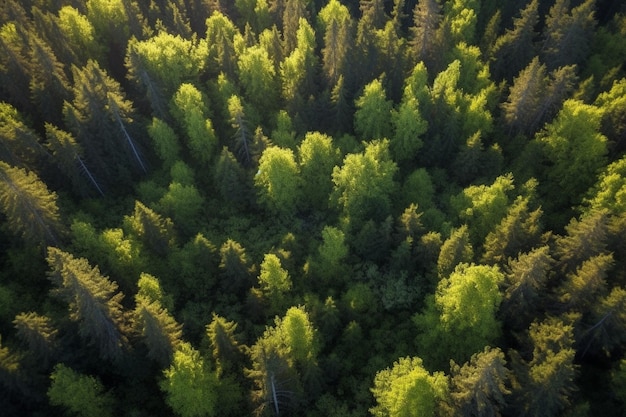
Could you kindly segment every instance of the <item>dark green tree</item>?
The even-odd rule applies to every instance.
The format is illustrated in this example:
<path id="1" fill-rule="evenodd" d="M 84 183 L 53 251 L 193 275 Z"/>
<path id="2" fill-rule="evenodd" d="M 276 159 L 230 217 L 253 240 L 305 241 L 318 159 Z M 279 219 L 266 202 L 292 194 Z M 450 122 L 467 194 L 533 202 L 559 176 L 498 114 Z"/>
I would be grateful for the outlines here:
<path id="1" fill-rule="evenodd" d="M 506 396 L 510 393 L 507 387 L 510 372 L 506 367 L 506 361 L 503 352 L 498 348 L 492 348 L 486 347 L 484 351 L 474 354 L 470 360 L 462 366 L 455 364 L 451 365 L 450 386 L 450 396 L 455 415 L 463 416 L 492 417 L 500 416 L 506 405 Z"/>
<path id="2" fill-rule="evenodd" d="M 16 168 L 0 161 L 0 209 L 7 219 L 8 229 L 13 233 L 23 238 L 27 243 L 43 247 L 60 242 L 63 232 L 63 228 L 60 217 L 56 193 L 49 191 L 45 184 L 40 180 L 36 174 L 20 168 Z"/>
<path id="3" fill-rule="evenodd" d="M 72 255 L 51 246 L 48 250 L 47 260 L 50 267 L 49 278 L 55 286 L 54 294 L 69 304 L 70 319 L 79 322 L 79 335 L 89 343 L 94 344 L 103 358 L 108 359 L 119 359 L 122 355 L 127 344 L 126 327 L 124 316 L 124 310 L 121 304 L 123 293 L 119 292 L 117 284 L 101 274 L 98 268 L 91 267 L 85 258 L 76 258 Z"/>

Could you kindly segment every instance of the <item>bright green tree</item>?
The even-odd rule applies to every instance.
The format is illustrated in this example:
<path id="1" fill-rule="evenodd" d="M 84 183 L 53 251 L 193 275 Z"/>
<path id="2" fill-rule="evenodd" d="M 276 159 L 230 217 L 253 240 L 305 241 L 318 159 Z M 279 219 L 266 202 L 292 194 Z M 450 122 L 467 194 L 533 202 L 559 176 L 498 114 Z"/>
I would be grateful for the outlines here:
<path id="1" fill-rule="evenodd" d="M 114 415 L 113 410 L 113 398 L 110 393 L 105 392 L 105 389 L 101 382 L 95 377 L 82 374 L 74 370 L 63 364 L 58 364 L 54 369 L 50 377 L 51 381 L 47 394 L 51 404 L 63 407 L 74 415 L 82 417 L 104 417 Z"/>
<path id="2" fill-rule="evenodd" d="M 346 68 L 350 54 L 350 47 L 352 40 L 353 25 L 348 8 L 337 0 L 331 0 L 319 11 L 318 18 L 324 33 L 324 45 L 322 52 L 323 70 L 330 86 L 336 86 L 339 80 L 339 77 L 346 74 Z"/>
<path id="3" fill-rule="evenodd" d="M 377 404 L 369 411 L 374 417 L 433 417 L 438 415 L 439 404 L 448 397 L 448 379 L 443 372 L 435 372 L 431 374 L 424 366 L 420 357 L 403 357 L 394 363 L 393 367 L 382 370 L 377 373 L 374 380 L 374 386 L 371 390 Z"/>
<path id="4" fill-rule="evenodd" d="M 417 340 L 420 351 L 430 366 L 444 367 L 450 359 L 458 362 L 465 362 L 475 353 L 497 340 L 501 333 L 501 325 L 496 315 L 502 299 L 499 287 L 504 280 L 504 274 L 496 267 L 481 265 L 470 265 L 462 263 L 458 265 L 453 273 L 439 282 L 435 295 L 427 301 L 427 305 L 424 312 L 415 316 L 414 321 L 422 333 Z"/>
<path id="5" fill-rule="evenodd" d="M 294 214 L 300 193 L 300 185 L 301 181 L 299 173 L 299 168 L 296 162 L 293 150 L 281 148 L 274 146 L 270 146 L 264 150 L 259 161 L 259 168 L 254 180 L 255 185 L 259 193 L 259 201 L 270 211 L 274 213 L 289 216 Z"/>
<path id="6" fill-rule="evenodd" d="M 361 222 L 370 218 L 381 220 L 388 214 L 391 207 L 391 197 L 395 187 L 394 176 L 397 170 L 397 166 L 391 159 L 389 155 L 389 140 L 367 142 L 364 152 L 356 154 L 349 154 L 344 158 L 343 165 L 333 169 L 332 177 L 334 185 L 332 196 L 342 210 L 348 221 L 357 225 Z"/>
<path id="7" fill-rule="evenodd" d="M 164 121 L 158 118 L 154 117 L 151 124 L 148 127 L 148 133 L 154 143 L 156 152 L 163 162 L 163 167 L 168 170 L 180 157 L 180 144 L 176 132 Z"/>
<path id="8" fill-rule="evenodd" d="M 466 224 L 453 231 L 448 239 L 442 245 L 437 261 L 437 271 L 439 278 L 447 278 L 455 269 L 458 264 L 463 263 L 470 263 L 473 259 L 474 251 L 470 242 L 470 236 Z"/>
<path id="9" fill-rule="evenodd" d="M 239 80 L 245 93 L 245 96 L 252 106 L 260 113 L 264 115 L 270 114 L 271 110 L 275 109 L 278 97 L 277 93 L 279 89 L 276 71 L 267 51 L 259 46 L 253 46 L 245 49 L 239 56 L 237 64 Z"/>
<path id="10" fill-rule="evenodd" d="M 310 208 L 320 210 L 328 208 L 330 194 L 333 188 L 332 177 L 333 168 L 339 163 L 340 152 L 334 145 L 331 137 L 318 132 L 308 132 L 298 148 L 298 160 L 299 164 L 302 190 L 302 208 L 306 210 Z"/>
<path id="11" fill-rule="evenodd" d="M 354 117 L 355 130 L 363 140 L 381 139 L 391 136 L 391 128 L 390 119 L 392 107 L 391 101 L 387 100 L 386 93 L 380 80 L 376 79 L 365 86 L 363 93 L 355 102 L 356 110 Z"/>
<path id="12" fill-rule="evenodd" d="M 201 163 L 206 164 L 210 162 L 216 150 L 217 142 L 217 137 L 215 133 L 211 119 L 208 117 L 209 113 L 207 101 L 206 97 L 192 84 L 184 83 L 179 86 L 172 99 L 171 112 L 185 132 L 188 140 L 188 147 L 194 157 Z"/>
<path id="13" fill-rule="evenodd" d="M 209 417 L 217 415 L 218 411 L 217 405 L 219 401 L 218 390 L 219 382 L 216 373 L 210 370 L 208 364 L 196 349 L 188 343 L 181 343 L 174 353 L 172 363 L 164 372 L 165 379 L 160 384 L 161 390 L 166 394 L 166 402 L 176 414 L 182 417 Z"/>
<path id="14" fill-rule="evenodd" d="M 265 255 L 263 261 L 260 266 L 260 270 L 258 278 L 261 293 L 267 298 L 273 311 L 280 311 L 281 307 L 286 304 L 285 296 L 292 288 L 292 280 L 288 271 L 283 268 L 280 259 L 275 255 L 270 253 Z"/>

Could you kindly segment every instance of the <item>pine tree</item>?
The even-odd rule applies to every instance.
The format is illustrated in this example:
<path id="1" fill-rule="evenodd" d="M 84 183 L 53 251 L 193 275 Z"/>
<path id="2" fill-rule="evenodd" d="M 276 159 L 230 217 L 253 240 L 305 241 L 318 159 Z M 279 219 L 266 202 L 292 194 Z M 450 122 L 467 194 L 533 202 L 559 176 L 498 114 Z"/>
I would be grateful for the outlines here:
<path id="1" fill-rule="evenodd" d="M 462 366 L 455 364 L 451 366 L 450 395 L 455 414 L 461 416 L 490 417 L 499 415 L 506 405 L 506 396 L 510 393 L 507 387 L 510 372 L 506 367 L 506 362 L 503 352 L 498 348 L 493 348 L 486 347 L 484 351 L 474 354 L 470 360 Z"/>
<path id="2" fill-rule="evenodd" d="M 412 33 L 411 45 L 415 56 L 415 62 L 423 61 L 428 69 L 434 73 L 438 68 L 439 59 L 437 55 L 437 51 L 440 47 L 439 28 L 442 18 L 441 11 L 441 7 L 438 0 L 418 0 L 413 12 L 413 25 L 410 29 Z"/>
<path id="3" fill-rule="evenodd" d="M 353 36 L 353 24 L 347 7 L 343 5 L 337 0 L 331 0 L 325 7 L 320 10 L 318 17 L 324 29 L 324 47 L 322 50 L 322 55 L 323 67 L 329 86 L 333 87 L 337 85 L 339 81 L 339 76 L 346 76 L 346 67 L 350 53 L 350 48 Z"/>
<path id="4" fill-rule="evenodd" d="M 7 226 L 11 232 L 22 237 L 29 244 L 43 247 L 60 242 L 63 232 L 63 227 L 60 219 L 56 193 L 49 191 L 45 184 L 40 180 L 36 174 L 20 168 L 16 168 L 0 161 L 0 209 L 8 219 Z"/>
<path id="5" fill-rule="evenodd" d="M 209 340 L 211 346 L 213 358 L 216 363 L 217 372 L 219 376 L 235 371 L 237 364 L 241 362 L 244 351 L 244 347 L 239 344 L 235 333 L 237 329 L 237 324 L 233 321 L 227 321 L 225 318 L 213 313 L 211 323 L 206 326 L 206 334 Z"/>
<path id="6" fill-rule="evenodd" d="M 452 232 L 450 236 L 443 244 L 440 251 L 437 262 L 437 273 L 440 279 L 449 277 L 459 263 L 469 263 L 473 260 L 474 252 L 470 240 L 469 230 L 465 224 Z"/>
<path id="7" fill-rule="evenodd" d="M 58 364 L 54 369 L 50 377 L 51 383 L 47 393 L 51 404 L 63 407 L 72 413 L 81 417 L 107 417 L 113 415 L 113 398 L 111 394 L 106 391 L 100 380 L 92 376 L 82 374 L 74 370 L 63 364 Z"/>
<path id="8" fill-rule="evenodd" d="M 118 285 L 102 275 L 97 267 L 92 268 L 85 258 L 76 258 L 72 255 L 50 246 L 47 259 L 50 269 L 49 278 L 55 286 L 54 294 L 69 304 L 70 314 L 70 319 L 79 322 L 79 335 L 88 342 L 95 345 L 102 357 L 106 359 L 119 359 L 122 355 L 127 344 L 124 316 L 124 312 L 121 302 L 123 295 L 118 289 Z"/>
<path id="9" fill-rule="evenodd" d="M 554 252 L 564 272 L 574 272 L 578 266 L 588 259 L 606 252 L 608 225 L 607 212 L 600 210 L 593 211 L 581 216 L 580 220 L 572 219 L 569 224 L 565 227 L 566 235 L 557 238 Z"/>
<path id="10" fill-rule="evenodd" d="M 220 262 L 219 266 L 222 276 L 221 285 L 226 292 L 233 292 L 240 294 L 253 285 L 253 266 L 247 255 L 245 248 L 239 243 L 229 238 L 220 248 Z"/>
<path id="11" fill-rule="evenodd" d="M 134 313 L 135 326 L 138 333 L 143 337 L 144 341 L 148 348 L 148 357 L 154 360 L 163 368 L 170 364 L 174 354 L 181 342 L 182 328 L 162 305 L 158 300 L 151 300 L 143 296 L 136 295 L 136 307 Z"/>
<path id="12" fill-rule="evenodd" d="M 4 102 L 0 102 L 0 160 L 15 167 L 26 168 L 33 170 L 41 169 L 47 156 L 45 150 L 37 133 L 31 127 L 27 125 L 26 120 L 23 116 L 16 108 L 9 104 Z"/>
<path id="13" fill-rule="evenodd" d="M 124 220 L 129 229 L 135 235 L 142 241 L 145 246 L 154 252 L 157 256 L 166 256 L 176 244 L 176 238 L 173 224 L 171 220 L 163 217 L 139 201 L 136 200 L 132 216 L 127 216 Z"/>
<path id="14" fill-rule="evenodd" d="M 506 29 L 504 34 L 497 38 L 491 54 L 493 58 L 492 71 L 496 79 L 511 79 L 529 64 L 535 55 L 534 41 L 538 34 L 535 30 L 539 20 L 539 0 L 532 0 L 519 12 L 520 16 L 513 19 L 513 29 Z"/>
<path id="15" fill-rule="evenodd" d="M 302 208 L 322 210 L 328 208 L 330 194 L 333 188 L 332 179 L 332 171 L 339 161 L 340 157 L 340 151 L 332 144 L 332 138 L 319 132 L 308 132 L 298 148 L 298 159 L 300 170 L 300 174 L 302 181 Z"/>
<path id="16" fill-rule="evenodd" d="M 363 140 L 382 139 L 388 137 L 391 132 L 390 118 L 392 107 L 391 101 L 387 99 L 385 90 L 380 80 L 376 79 L 365 86 L 363 93 L 355 102 L 356 110 L 354 117 L 355 130 Z"/>
<path id="17" fill-rule="evenodd" d="M 235 76 L 236 63 L 235 58 L 236 56 L 234 42 L 235 35 L 239 33 L 239 31 L 231 20 L 226 16 L 218 11 L 215 11 L 206 21 L 206 38 L 208 50 L 207 64 L 207 71 L 215 74 L 222 72 L 231 79 Z"/>
<path id="18" fill-rule="evenodd" d="M 293 150 L 270 146 L 264 150 L 259 161 L 259 169 L 254 179 L 254 182 L 259 194 L 259 200 L 270 212 L 287 216 L 293 216 L 296 208 L 296 204 L 299 199 L 301 179 L 299 175 L 299 168 L 296 162 Z"/>
<path id="19" fill-rule="evenodd" d="M 16 316 L 13 322 L 16 329 L 16 335 L 28 347 L 28 354 L 40 369 L 46 369 L 58 353 L 58 331 L 54 326 L 50 318 L 33 312 L 21 313 Z"/>

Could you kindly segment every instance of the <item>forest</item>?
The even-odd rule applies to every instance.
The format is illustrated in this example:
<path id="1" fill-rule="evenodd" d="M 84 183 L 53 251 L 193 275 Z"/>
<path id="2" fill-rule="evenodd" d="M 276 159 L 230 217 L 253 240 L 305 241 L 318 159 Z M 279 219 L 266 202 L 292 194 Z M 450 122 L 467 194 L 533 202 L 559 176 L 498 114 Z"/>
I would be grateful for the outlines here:
<path id="1" fill-rule="evenodd" d="M 581 417 L 626 415 L 626 7 L 620 0 L 3 0 L 0 4 L 0 411 L 4 416 L 157 417 L 267 416 L 346 417 Z"/>

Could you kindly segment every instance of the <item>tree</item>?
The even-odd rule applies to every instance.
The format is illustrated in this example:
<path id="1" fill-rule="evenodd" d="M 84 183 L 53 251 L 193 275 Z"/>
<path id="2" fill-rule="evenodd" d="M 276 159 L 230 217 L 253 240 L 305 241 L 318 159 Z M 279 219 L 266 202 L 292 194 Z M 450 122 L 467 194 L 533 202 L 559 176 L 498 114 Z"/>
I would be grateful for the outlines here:
<path id="1" fill-rule="evenodd" d="M 182 330 L 182 326 L 178 324 L 163 305 L 161 299 L 144 295 L 146 291 L 142 291 L 140 286 L 140 292 L 135 296 L 136 305 L 134 316 L 136 330 L 143 338 L 144 342 L 148 348 L 148 357 L 154 360 L 163 368 L 171 364 L 174 353 L 181 342 Z"/>
<path id="2" fill-rule="evenodd" d="M 448 395 L 448 379 L 442 372 L 428 373 L 419 357 L 404 357 L 393 363 L 393 367 L 382 370 L 377 373 L 374 380 L 374 386 L 371 390 L 377 404 L 369 410 L 375 417 L 398 417 L 402 416 L 413 417 L 421 416 L 428 417 L 436 416 L 439 405 Z"/>
<path id="3" fill-rule="evenodd" d="M 324 134 L 317 132 L 308 132 L 298 148 L 298 158 L 300 173 L 302 192 L 302 209 L 310 208 L 320 210 L 328 209 L 330 194 L 333 188 L 332 177 L 333 168 L 336 166 L 340 158 L 340 152 L 333 144 L 332 138 Z"/>
<path id="4" fill-rule="evenodd" d="M 427 361 L 427 365 L 441 368 L 451 359 L 457 362 L 465 362 L 475 353 L 494 342 L 501 334 L 501 325 L 496 315 L 502 299 L 499 287 L 504 280 L 504 275 L 496 266 L 477 265 L 461 263 L 450 276 L 439 281 L 435 295 L 427 300 L 427 304 L 424 313 L 414 316 L 414 321 L 421 333 L 417 340 L 419 350 Z"/>
<path id="5" fill-rule="evenodd" d="M 423 142 L 421 138 L 428 129 L 428 123 L 421 115 L 418 101 L 415 97 L 405 93 L 402 101 L 398 109 L 393 111 L 391 115 L 394 132 L 390 145 L 395 160 L 399 162 L 408 160 L 409 161 L 413 160 L 417 155 L 418 151 L 422 148 Z"/>
<path id="6" fill-rule="evenodd" d="M 363 93 L 355 102 L 357 110 L 354 115 L 355 130 L 363 140 L 382 139 L 391 135 L 391 131 L 390 118 L 392 107 L 391 101 L 387 100 L 385 91 L 380 80 L 376 79 L 365 86 Z"/>
<path id="7" fill-rule="evenodd" d="M 318 59 L 315 53 L 316 48 L 315 37 L 315 32 L 306 19 L 300 18 L 297 33 L 297 43 L 295 48 L 283 61 L 280 65 L 280 72 L 282 88 L 282 95 L 286 99 L 288 107 L 293 109 L 294 113 L 300 111 L 304 110 L 303 105 L 298 103 L 308 99 L 309 96 L 314 94 L 315 88 L 315 75 Z"/>
<path id="8" fill-rule="evenodd" d="M 299 176 L 299 168 L 295 160 L 294 154 L 292 150 L 271 146 L 264 150 L 259 161 L 259 169 L 254 179 L 255 185 L 259 193 L 259 200 L 270 212 L 283 215 L 293 215 L 296 208 L 296 204 L 299 198 L 301 180 Z"/>
<path id="9" fill-rule="evenodd" d="M 228 112 L 230 116 L 231 125 L 235 132 L 233 136 L 234 142 L 234 151 L 242 164 L 247 167 L 251 165 L 253 148 L 252 150 L 253 132 L 249 127 L 249 123 L 246 116 L 246 112 L 243 104 L 239 96 L 233 95 L 227 100 Z"/>
<path id="10" fill-rule="evenodd" d="M 11 232 L 22 237 L 29 244 L 44 247 L 50 244 L 55 244 L 59 242 L 63 232 L 62 224 L 60 219 L 56 193 L 49 191 L 45 184 L 40 180 L 36 174 L 20 168 L 16 168 L 0 161 L 0 210 L 8 218 L 8 227 Z"/>
<path id="11" fill-rule="evenodd" d="M 626 157 L 622 157 L 608 165 L 600 175 L 596 183 L 588 193 L 588 197 L 583 202 L 590 208 L 587 210 L 599 212 L 603 210 L 608 210 L 610 214 L 617 215 L 626 211 Z"/>
<path id="12" fill-rule="evenodd" d="M 508 271 L 506 275 L 504 297 L 500 310 L 504 320 L 512 330 L 524 330 L 532 320 L 536 311 L 541 310 L 546 287 L 554 261 L 550 255 L 550 247 L 542 246 L 527 253 L 521 253 L 514 259 L 509 259 Z"/>
<path id="13" fill-rule="evenodd" d="M 442 41 L 439 36 L 439 26 L 442 19 L 440 3 L 436 0 L 418 0 L 413 12 L 413 25 L 410 29 L 412 34 L 411 46 L 415 57 L 415 62 L 424 62 L 427 68 L 434 72 L 438 69 L 439 58 L 437 56 L 437 51 Z"/>
<path id="14" fill-rule="evenodd" d="M 215 169 L 213 177 L 215 183 L 222 198 L 226 201 L 232 202 L 238 207 L 245 207 L 246 202 L 250 201 L 253 194 L 247 179 L 245 171 L 233 154 L 225 146 L 215 164 Z"/>
<path id="15" fill-rule="evenodd" d="M 50 318 L 33 312 L 21 313 L 16 316 L 13 322 L 16 329 L 16 334 L 27 347 L 29 355 L 31 355 L 33 361 L 42 369 L 47 369 L 51 360 L 53 359 L 57 352 L 58 344 L 58 331 L 54 326 Z"/>
<path id="16" fill-rule="evenodd" d="M 132 216 L 126 216 L 124 220 L 129 230 L 138 237 L 141 242 L 158 256 L 166 256 L 175 245 L 176 239 L 173 222 L 168 218 L 164 218 L 160 215 L 139 201 L 136 201 Z"/>
<path id="17" fill-rule="evenodd" d="M 233 321 L 229 321 L 225 318 L 213 313 L 211 323 L 206 326 L 206 334 L 209 340 L 211 346 L 213 358 L 216 363 L 217 373 L 220 376 L 235 371 L 237 364 L 243 359 L 244 347 L 239 344 L 235 332 L 237 328 L 237 323 Z"/>
<path id="18" fill-rule="evenodd" d="M 474 252 L 470 241 L 470 237 L 467 226 L 464 225 L 453 231 L 448 239 L 442 244 L 437 263 L 437 272 L 440 279 L 447 278 L 455 269 L 458 264 L 463 263 L 469 263 L 473 260 Z"/>
<path id="19" fill-rule="evenodd" d="M 213 73 L 217 73 L 222 72 L 231 78 L 235 76 L 236 62 L 235 63 L 236 56 L 234 42 L 234 36 L 240 32 L 232 21 L 226 16 L 218 11 L 214 11 L 206 21 L 206 44 L 208 48 L 207 66 L 207 70 Z"/>
<path id="20" fill-rule="evenodd" d="M 240 294 L 252 285 L 253 275 L 253 266 L 249 259 L 245 249 L 239 242 L 229 239 L 222 244 L 219 251 L 220 255 L 220 262 L 219 266 L 222 276 L 221 285 L 226 292 L 234 292 Z"/>
<path id="21" fill-rule="evenodd" d="M 529 197 L 518 196 L 509 208 L 506 215 L 495 229 L 486 236 L 484 247 L 483 261 L 491 264 L 498 263 L 503 264 L 510 258 L 515 257 L 521 253 L 529 251 L 541 243 L 541 221 L 542 209 L 538 208 L 532 211 L 529 207 L 530 201 Z"/>
<path id="22" fill-rule="evenodd" d="M 280 259 L 275 255 L 270 253 L 265 255 L 263 261 L 260 266 L 260 270 L 258 278 L 261 293 L 268 299 L 272 311 L 277 312 L 281 310 L 281 307 L 288 303 L 285 299 L 285 294 L 289 292 L 292 288 L 292 280 L 288 271 L 283 268 Z"/>
<path id="23" fill-rule="evenodd" d="M 612 254 L 602 254 L 590 258 L 584 261 L 577 269 L 575 273 L 569 274 L 559 290 L 560 300 L 564 305 L 564 309 L 583 312 L 588 310 L 593 305 L 597 302 L 598 297 L 605 294 L 607 290 L 606 278 L 614 262 Z"/>
<path id="24" fill-rule="evenodd" d="M 500 222 L 506 215 L 509 205 L 509 194 L 514 188 L 512 175 L 510 173 L 499 177 L 490 185 L 473 185 L 466 188 L 459 195 L 455 196 L 451 199 L 451 205 L 458 211 L 460 219 L 468 224 L 472 244 L 476 246 L 482 242 L 491 231 L 493 231 Z"/>
<path id="25" fill-rule="evenodd" d="M 598 172 L 606 165 L 607 145 L 607 138 L 600 133 L 601 112 L 597 107 L 585 104 L 576 100 L 566 100 L 561 110 L 553 121 L 545 126 L 544 130 L 538 134 L 535 140 L 539 143 L 547 161 L 551 166 L 549 170 L 542 175 L 544 188 L 543 193 L 551 196 L 549 208 L 554 209 L 580 204 L 583 195 L 593 184 Z"/>
<path id="26" fill-rule="evenodd" d="M 0 102 L 0 132 L 2 139 L 0 143 L 0 160 L 15 167 L 26 168 L 33 170 L 40 168 L 45 160 L 46 156 L 45 150 L 37 133 L 27 124 L 25 119 L 21 113 L 14 107 L 8 103 Z"/>
<path id="27" fill-rule="evenodd" d="M 322 52 L 323 69 L 327 79 L 329 86 L 336 86 L 340 77 L 346 75 L 346 67 L 348 63 L 349 53 L 353 35 L 353 25 L 348 8 L 337 0 L 331 0 L 319 11 L 318 18 L 324 34 L 324 45 Z"/>
<path id="28" fill-rule="evenodd" d="M 578 219 L 572 218 L 569 224 L 565 227 L 566 235 L 557 238 L 554 252 L 564 272 L 574 272 L 576 268 L 586 260 L 594 256 L 602 254 L 606 252 L 608 225 L 607 213 L 602 210 L 587 213 L 583 215 Z"/>
<path id="29" fill-rule="evenodd" d="M 74 86 L 73 90 L 74 98 L 71 103 L 65 102 L 63 110 L 66 124 L 84 151 L 93 175 L 106 192 L 105 185 L 110 187 L 114 181 L 117 186 L 128 183 L 132 173 L 147 171 L 140 142 L 134 139 L 133 110 L 131 101 L 127 100 L 119 83 L 110 77 L 95 61 L 89 60 L 84 68 L 72 67 Z"/>
<path id="30" fill-rule="evenodd" d="M 501 78 L 510 79 L 528 65 L 535 55 L 535 50 L 534 41 L 538 34 L 535 30 L 539 20 L 539 0 L 531 0 L 524 8 L 519 11 L 519 16 L 513 19 L 513 29 L 506 29 L 504 34 L 498 37 L 492 51 L 493 58 L 492 71 L 495 76 L 499 79 Z"/>
<path id="31" fill-rule="evenodd" d="M 49 278 L 55 286 L 54 294 L 69 304 L 70 319 L 79 322 L 79 335 L 89 343 L 95 345 L 104 359 L 119 359 L 122 355 L 127 344 L 126 331 L 124 319 L 124 310 L 121 304 L 123 294 L 119 292 L 117 284 L 101 274 L 98 267 L 91 267 L 85 258 L 76 258 L 72 255 L 59 249 L 50 247 L 48 251 L 47 261 L 50 267 Z"/>
<path id="32" fill-rule="evenodd" d="M 108 46 L 110 49 L 114 45 L 123 47 L 130 36 L 129 23 L 129 18 L 126 13 L 122 0 L 88 0 L 86 4 L 87 17 L 94 28 L 96 38 L 100 44 Z"/>
<path id="33" fill-rule="evenodd" d="M 253 394 L 258 407 L 258 411 L 262 411 L 265 407 L 270 406 L 278 416 L 286 408 L 294 407 L 300 403 L 304 406 L 312 400 L 311 396 L 316 378 L 317 362 L 317 355 L 319 351 L 319 338 L 317 330 L 314 328 L 304 307 L 290 307 L 283 318 L 276 317 L 274 327 L 267 327 L 263 334 L 250 349 L 249 354 L 252 361 L 252 368 L 247 371 L 248 376 L 254 380 L 256 389 Z"/>
<path id="34" fill-rule="evenodd" d="M 73 414 L 83 417 L 104 417 L 113 415 L 113 399 L 111 394 L 106 392 L 104 387 L 100 381 L 95 377 L 82 374 L 74 370 L 63 364 L 57 364 L 54 369 L 50 377 L 51 383 L 48 394 L 51 404 L 58 406 L 62 406 Z"/>
<path id="35" fill-rule="evenodd" d="M 575 351 L 572 347 L 573 341 L 573 326 L 556 318 L 549 318 L 540 323 L 536 322 L 532 323 L 529 330 L 529 337 L 533 344 L 533 350 L 532 359 L 523 366 L 516 374 L 520 380 L 513 390 L 513 405 L 516 415 L 523 417 L 530 416 L 547 417 L 556 415 L 570 403 L 570 396 L 574 390 L 575 386 L 573 381 L 576 375 L 576 365 L 573 364 Z"/>
<path id="36" fill-rule="evenodd" d="M 553 69 L 572 64 L 580 64 L 589 54 L 592 35 L 596 25 L 595 15 L 594 11 L 596 0 L 587 0 L 570 10 L 570 0 L 557 0 L 547 15 L 543 34 L 544 40 L 542 47 L 542 57 L 549 69 Z"/>
<path id="37" fill-rule="evenodd" d="M 239 56 L 237 64 L 239 80 L 245 93 L 245 96 L 252 106 L 262 115 L 268 115 L 276 107 L 277 101 L 278 82 L 275 69 L 267 51 L 259 46 L 253 46 L 245 49 Z"/>
<path id="38" fill-rule="evenodd" d="M 506 405 L 506 396 L 510 393 L 506 385 L 510 376 L 510 372 L 506 367 L 506 362 L 503 352 L 498 348 L 493 348 L 486 347 L 484 351 L 472 355 L 470 361 L 461 366 L 453 364 L 451 368 L 450 389 L 450 395 L 456 415 L 482 417 L 499 416 Z"/>
<path id="39" fill-rule="evenodd" d="M 368 219 L 382 220 L 388 215 L 391 207 L 391 196 L 395 188 L 394 175 L 397 170 L 397 166 L 390 158 L 388 149 L 389 145 L 388 140 L 368 142 L 363 152 L 356 154 L 348 154 L 344 159 L 342 167 L 336 166 L 333 170 L 332 177 L 334 185 L 334 189 L 331 197 L 343 211 L 350 223 L 358 227 L 361 223 Z"/>
<path id="40" fill-rule="evenodd" d="M 579 350 L 581 355 L 584 356 L 588 353 L 599 356 L 614 357 L 619 348 L 625 343 L 626 315 L 626 292 L 622 287 L 616 286 L 606 295 L 595 301 L 590 307 L 591 312 L 585 320 L 582 334 L 579 341 L 580 345 Z"/>
<path id="41" fill-rule="evenodd" d="M 217 137 L 215 133 L 211 119 L 208 116 L 208 110 L 207 99 L 193 84 L 183 83 L 178 88 L 172 99 L 171 112 L 185 132 L 188 140 L 187 145 L 193 156 L 197 159 L 199 163 L 208 164 L 214 155 L 217 144 Z"/>
<path id="42" fill-rule="evenodd" d="M 163 372 L 165 379 L 160 383 L 161 390 L 166 394 L 166 402 L 174 412 L 182 417 L 188 417 L 213 416 L 217 415 L 218 393 L 218 387 L 219 381 L 216 374 L 209 369 L 208 365 L 198 351 L 193 348 L 190 344 L 185 342 L 180 344 L 174 353 L 172 364 Z"/>

